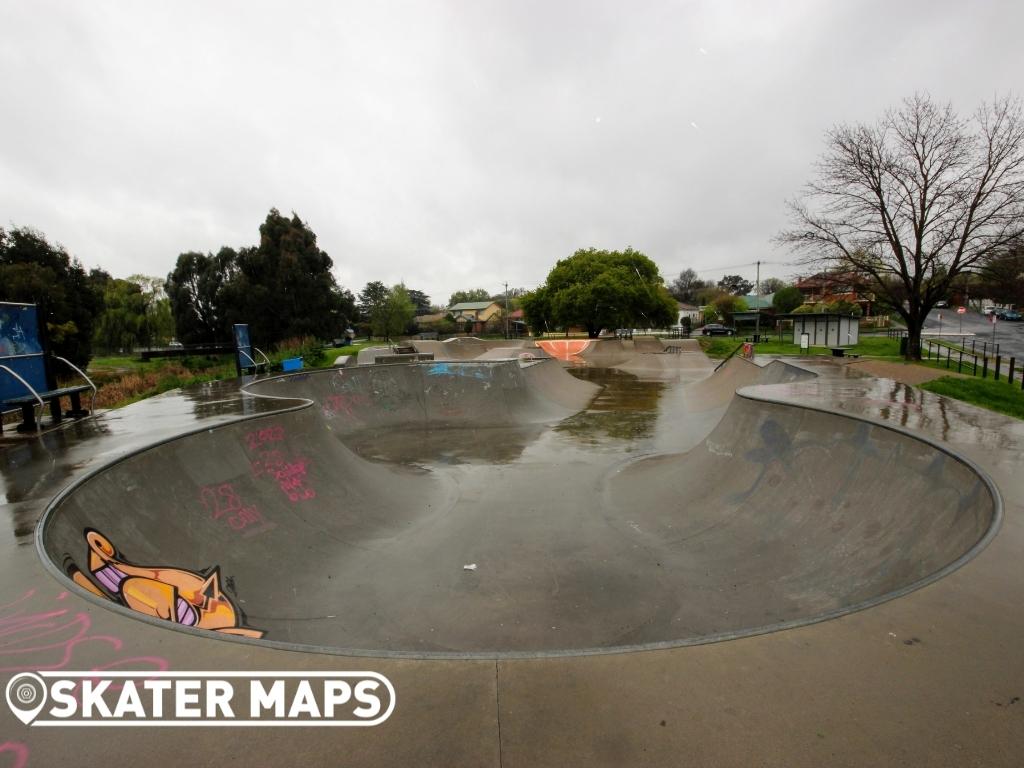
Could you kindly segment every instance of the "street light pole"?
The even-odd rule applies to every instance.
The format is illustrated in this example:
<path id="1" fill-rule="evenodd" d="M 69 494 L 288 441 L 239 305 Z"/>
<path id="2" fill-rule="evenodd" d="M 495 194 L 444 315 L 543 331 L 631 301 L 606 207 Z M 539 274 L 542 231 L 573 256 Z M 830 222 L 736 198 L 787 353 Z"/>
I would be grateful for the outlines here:
<path id="1" fill-rule="evenodd" d="M 507 339 L 511 337 L 509 335 L 510 331 L 509 304 L 508 287 L 507 280 L 504 284 L 505 292 L 504 300 L 505 306 L 505 338 Z"/>
<path id="2" fill-rule="evenodd" d="M 759 259 L 756 263 L 757 270 L 756 275 L 755 302 L 756 304 L 755 309 L 756 313 L 755 328 L 755 339 L 759 341 L 760 313 L 759 299 L 760 295 L 760 281 L 759 277 L 760 271 L 760 263 Z"/>

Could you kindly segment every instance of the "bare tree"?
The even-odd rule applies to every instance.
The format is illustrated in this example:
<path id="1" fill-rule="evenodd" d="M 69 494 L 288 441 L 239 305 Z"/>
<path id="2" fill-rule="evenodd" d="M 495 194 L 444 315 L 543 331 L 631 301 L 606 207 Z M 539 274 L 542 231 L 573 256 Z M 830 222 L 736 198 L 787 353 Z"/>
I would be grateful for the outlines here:
<path id="1" fill-rule="evenodd" d="M 671 282 L 668 286 L 669 293 L 680 302 L 693 303 L 697 301 L 697 293 L 707 285 L 704 281 L 700 279 L 696 271 L 691 268 L 688 268 L 681 271 L 676 279 Z"/>
<path id="2" fill-rule="evenodd" d="M 1005 97 L 979 107 L 971 122 L 958 117 L 950 105 L 936 105 L 926 93 L 903 100 L 902 107 L 888 111 L 877 124 L 839 125 L 826 133 L 826 151 L 817 164 L 817 178 L 808 184 L 802 196 L 789 203 L 793 227 L 776 238 L 805 254 L 805 263 L 820 267 L 857 273 L 877 295 L 905 320 L 908 332 L 908 358 L 921 359 L 921 326 L 935 302 L 945 296 L 957 275 L 979 269 L 984 259 L 1024 234 L 1024 131 L 1020 99 Z"/>

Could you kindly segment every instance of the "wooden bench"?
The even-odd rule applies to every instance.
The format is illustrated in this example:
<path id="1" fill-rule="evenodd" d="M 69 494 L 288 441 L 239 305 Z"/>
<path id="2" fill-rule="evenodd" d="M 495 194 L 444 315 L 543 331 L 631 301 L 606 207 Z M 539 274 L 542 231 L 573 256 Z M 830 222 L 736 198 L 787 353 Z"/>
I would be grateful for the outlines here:
<path id="1" fill-rule="evenodd" d="M 846 353 L 846 348 L 838 347 L 830 348 L 832 353 L 832 357 L 845 357 Z"/>

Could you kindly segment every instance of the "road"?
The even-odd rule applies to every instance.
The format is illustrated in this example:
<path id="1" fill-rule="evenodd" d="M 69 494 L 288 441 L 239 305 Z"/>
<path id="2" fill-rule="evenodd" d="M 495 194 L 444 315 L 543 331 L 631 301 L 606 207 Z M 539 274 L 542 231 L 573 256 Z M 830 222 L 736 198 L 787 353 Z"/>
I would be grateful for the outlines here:
<path id="1" fill-rule="evenodd" d="M 976 340 L 976 348 L 980 354 L 983 342 L 988 342 L 988 348 L 991 349 L 993 340 L 993 326 L 989 318 L 971 309 L 962 316 L 957 314 L 955 307 L 932 310 L 925 324 L 925 332 L 937 332 L 940 328 L 939 316 L 941 316 L 941 330 L 943 334 L 956 333 L 974 334 L 974 336 L 967 336 L 965 340 L 969 349 L 972 338 Z M 999 346 L 999 353 L 1005 358 L 1016 357 L 1018 368 L 1024 363 L 1024 323 L 1018 322 L 996 321 L 994 339 Z"/>

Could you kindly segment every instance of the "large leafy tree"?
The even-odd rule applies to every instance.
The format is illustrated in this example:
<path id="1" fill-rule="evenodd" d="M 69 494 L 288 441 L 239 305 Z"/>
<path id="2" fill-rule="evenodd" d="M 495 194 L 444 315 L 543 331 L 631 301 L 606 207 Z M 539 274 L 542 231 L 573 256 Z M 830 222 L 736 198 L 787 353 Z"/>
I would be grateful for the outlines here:
<path id="1" fill-rule="evenodd" d="M 782 279 L 777 277 L 768 277 L 761 280 L 760 285 L 760 295 L 770 295 L 789 286 L 789 283 Z"/>
<path id="2" fill-rule="evenodd" d="M 406 332 L 411 325 L 415 314 L 416 308 L 410 297 L 409 292 L 404 285 L 398 284 L 389 290 L 383 309 L 383 321 L 381 330 L 387 340 Z"/>
<path id="3" fill-rule="evenodd" d="M 383 282 L 373 281 L 366 285 L 359 295 L 358 302 L 358 309 L 363 321 L 367 324 L 370 338 L 374 335 L 383 336 L 386 325 L 386 306 L 389 294 L 389 290 Z"/>
<path id="4" fill-rule="evenodd" d="M 87 365 L 91 355 L 94 324 L 103 307 L 103 286 L 110 276 L 100 270 L 86 271 L 78 260 L 71 257 L 63 247 L 50 244 L 42 233 L 27 227 L 0 230 L 0 301 L 35 303 L 49 339 L 50 348 L 55 354 L 68 359 L 80 367 Z"/>
<path id="5" fill-rule="evenodd" d="M 804 298 L 802 292 L 794 286 L 786 286 L 775 291 L 772 302 L 773 309 L 779 313 L 788 313 L 793 311 L 804 303 Z"/>
<path id="6" fill-rule="evenodd" d="M 1024 127 L 1019 99 L 1003 98 L 981 106 L 970 122 L 959 117 L 950 106 L 935 103 L 926 95 L 914 95 L 873 124 L 838 125 L 826 133 L 826 151 L 803 195 L 789 204 L 794 225 L 778 238 L 804 254 L 807 264 L 860 275 L 880 301 L 902 317 L 908 332 L 908 358 L 921 358 L 921 327 L 936 301 L 945 297 L 959 274 L 977 271 L 985 260 L 1024 236 Z"/>
<path id="7" fill-rule="evenodd" d="M 188 252 L 179 255 L 175 268 L 167 277 L 165 289 L 168 296 L 178 339 L 185 343 L 205 343 L 230 340 L 230 331 L 224 289 L 236 270 L 237 252 L 224 246 L 216 255 Z"/>
<path id="8" fill-rule="evenodd" d="M 994 254 L 985 260 L 978 277 L 971 286 L 973 294 L 983 296 L 1000 303 L 1024 306 L 1024 243 L 1014 243 L 1004 250 Z"/>
<path id="9" fill-rule="evenodd" d="M 315 233 L 294 212 L 290 218 L 280 214 L 277 209 L 271 209 L 260 229 L 259 246 L 240 249 L 236 261 L 237 271 L 232 275 L 225 289 L 225 301 L 229 323 L 249 323 L 251 339 L 271 345 L 288 338 L 307 336 L 323 339 L 340 337 L 348 321 L 343 298 L 332 273 L 333 263 L 329 255 L 318 247 Z"/>
<path id="10" fill-rule="evenodd" d="M 415 308 L 416 315 L 431 313 L 431 308 L 430 297 L 421 291 L 413 289 L 407 289 L 408 296 Z"/>
<path id="11" fill-rule="evenodd" d="M 288 338 L 310 336 L 323 339 L 340 337 L 349 321 L 355 317 L 355 300 L 351 293 L 338 287 L 331 272 L 334 262 L 318 247 L 315 233 L 295 214 L 288 218 L 272 208 L 260 228 L 260 245 L 234 250 L 225 246 L 216 255 L 191 252 L 180 255 L 174 271 L 168 277 L 166 287 L 179 337 L 184 342 L 228 341 L 232 323 L 247 323 L 250 327 L 250 336 L 255 342 L 269 346 Z"/>
<path id="12" fill-rule="evenodd" d="M 754 287 L 753 283 L 739 275 L 725 275 L 717 284 L 720 289 L 725 292 L 735 296 L 742 296 L 750 294 Z"/>
<path id="13" fill-rule="evenodd" d="M 476 288 L 477 289 L 461 290 L 456 291 L 450 296 L 447 307 L 451 307 L 458 303 L 491 301 L 491 295 L 486 289 Z"/>
<path id="14" fill-rule="evenodd" d="M 645 255 L 630 248 L 622 252 L 591 249 L 577 251 L 574 255 L 557 263 L 541 288 L 523 297 L 522 304 L 529 322 L 535 329 L 582 326 L 593 339 L 603 328 L 634 327 L 660 328 L 674 324 L 677 316 L 676 303 L 665 287 L 656 265 Z"/>

